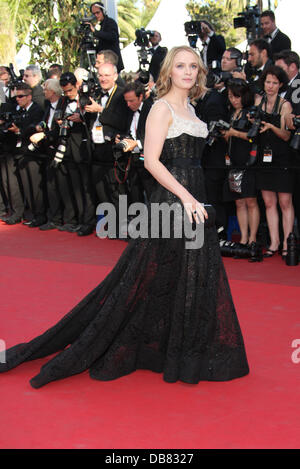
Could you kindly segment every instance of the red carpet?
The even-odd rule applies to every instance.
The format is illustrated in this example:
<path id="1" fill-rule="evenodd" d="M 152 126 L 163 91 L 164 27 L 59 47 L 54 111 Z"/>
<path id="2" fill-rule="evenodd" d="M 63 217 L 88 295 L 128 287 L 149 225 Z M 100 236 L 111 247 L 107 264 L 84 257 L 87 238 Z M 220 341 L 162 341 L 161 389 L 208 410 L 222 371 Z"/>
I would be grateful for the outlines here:
<path id="1" fill-rule="evenodd" d="M 191 448 L 299 448 L 300 420 L 299 399 L 300 365 L 292 362 L 292 341 L 300 338 L 300 266 L 287 268 L 278 255 L 261 263 L 252 264 L 244 260 L 224 259 L 244 337 L 250 366 L 250 374 L 244 378 L 225 383 L 202 382 L 198 385 L 172 384 L 164 383 L 160 374 L 140 371 L 112 382 L 91 381 L 87 372 L 64 380 L 52 383 L 38 390 L 31 389 L 29 379 L 36 374 L 46 359 L 28 363 L 0 376 L 1 402 L 1 419 L 0 448 L 83 448 L 157 448 L 180 449 Z M 94 236 L 80 238 L 74 234 L 53 231 L 45 233 L 19 225 L 9 227 L 1 222 L 0 228 L 1 280 L 1 306 L 0 339 L 5 340 L 8 347 L 37 335 L 56 322 L 109 272 L 127 244 L 120 241 L 100 240 Z"/>

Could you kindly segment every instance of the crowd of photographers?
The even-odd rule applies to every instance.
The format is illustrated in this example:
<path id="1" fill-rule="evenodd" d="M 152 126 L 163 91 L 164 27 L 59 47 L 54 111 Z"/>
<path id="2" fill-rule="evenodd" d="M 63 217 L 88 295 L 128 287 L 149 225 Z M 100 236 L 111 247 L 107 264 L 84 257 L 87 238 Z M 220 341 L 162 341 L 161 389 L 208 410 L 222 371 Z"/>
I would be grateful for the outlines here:
<path id="1" fill-rule="evenodd" d="M 50 67 L 47 79 L 43 81 L 39 68 L 33 65 L 27 67 L 22 78 L 14 76 L 11 68 L 0 67 L 1 128 L 0 189 L 0 218 L 8 224 L 22 223 L 45 230 L 57 229 L 76 233 L 80 236 L 92 234 L 96 223 L 96 207 L 103 202 L 113 202 L 118 215 L 119 195 L 128 195 L 128 203 L 148 201 L 153 179 L 143 166 L 143 146 L 146 118 L 155 98 L 155 84 L 161 64 L 167 51 L 159 45 L 161 38 L 159 32 L 142 32 L 140 71 L 129 78 L 122 70 L 121 56 L 114 46 L 118 37 L 102 33 L 103 29 L 88 25 L 101 42 L 101 31 L 106 42 L 98 47 L 94 73 L 78 67 L 74 72 L 62 73 L 62 68 L 56 64 Z M 259 15 L 263 37 L 250 41 L 247 62 L 239 50 L 233 47 L 227 48 L 223 37 L 216 34 L 212 26 L 206 21 L 201 22 L 201 31 L 197 33 L 203 44 L 201 56 L 208 69 L 207 92 L 194 105 L 198 116 L 208 124 L 209 134 L 203 158 L 208 202 L 214 205 L 217 215 L 217 226 L 221 241 L 227 239 L 228 219 L 236 213 L 241 234 L 240 247 L 256 246 L 258 235 L 268 249 L 263 256 L 272 257 L 281 245 L 283 258 L 287 256 L 289 235 L 293 233 L 295 216 L 299 227 L 300 213 L 300 119 L 295 118 L 300 114 L 300 67 L 299 56 L 291 50 L 289 38 L 277 29 L 273 12 L 268 11 Z M 91 12 L 98 17 L 101 25 L 111 19 L 107 17 L 101 3 L 94 3 Z M 194 34 L 191 30 L 189 36 L 191 47 L 197 47 L 192 43 Z"/>

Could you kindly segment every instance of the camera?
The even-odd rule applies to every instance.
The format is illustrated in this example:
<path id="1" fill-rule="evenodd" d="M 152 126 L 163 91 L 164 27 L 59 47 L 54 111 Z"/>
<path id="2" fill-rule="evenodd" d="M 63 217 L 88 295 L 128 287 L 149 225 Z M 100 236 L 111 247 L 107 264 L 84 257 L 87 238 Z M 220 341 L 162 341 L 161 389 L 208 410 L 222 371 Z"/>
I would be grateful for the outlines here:
<path id="1" fill-rule="evenodd" d="M 294 117 L 293 120 L 293 124 L 296 130 L 290 142 L 290 147 L 293 149 L 297 151 L 300 149 L 300 117 Z"/>
<path id="2" fill-rule="evenodd" d="M 136 39 L 133 45 L 140 47 L 137 51 L 138 58 L 139 64 L 139 81 L 143 84 L 145 89 L 149 88 L 148 87 L 149 81 L 150 76 L 149 71 L 150 64 L 148 47 L 149 45 L 149 38 L 154 36 L 154 31 L 148 30 L 147 31 L 143 28 L 136 30 L 135 35 L 136 33 Z"/>
<path id="3" fill-rule="evenodd" d="M 91 97 L 96 100 L 99 97 L 101 89 L 100 85 L 98 80 L 94 74 L 90 72 L 88 78 L 83 80 L 83 82 L 78 92 L 79 96 L 79 102 L 82 108 L 83 107 L 90 104 L 92 104 L 89 97 Z"/>
<path id="4" fill-rule="evenodd" d="M 254 242 L 249 245 L 245 245 L 237 243 L 230 241 L 220 240 L 220 249 L 222 257 L 232 257 L 235 259 L 247 259 L 251 262 L 261 262 L 263 259 L 261 246 Z"/>
<path id="5" fill-rule="evenodd" d="M 229 130 L 230 128 L 230 124 L 222 120 L 217 120 L 219 121 L 211 121 L 208 126 L 208 130 L 207 145 L 212 146 L 216 139 L 222 137 L 222 135 L 221 131 Z"/>
<path id="6" fill-rule="evenodd" d="M 83 35 L 79 48 L 80 52 L 80 66 L 84 68 L 91 67 L 95 65 L 96 55 L 96 45 L 97 41 L 94 36 L 89 24 L 96 19 L 93 15 L 89 17 L 84 17 L 80 20 L 80 24 L 78 30 L 78 34 Z"/>
<path id="7" fill-rule="evenodd" d="M 32 142 L 32 143 L 29 144 L 27 148 L 28 148 L 29 151 L 34 151 L 34 150 L 39 148 L 39 143 L 37 144 Z M 42 121 L 38 123 L 38 126 L 43 130 L 41 131 L 45 131 L 47 129 L 47 125 L 46 122 Z"/>
<path id="8" fill-rule="evenodd" d="M 247 137 L 250 142 L 253 142 L 258 136 L 259 132 L 261 128 L 262 121 L 266 120 L 265 119 L 265 112 L 255 106 L 254 106 L 250 108 L 248 113 L 250 118 L 254 119 L 254 122 L 248 132 Z"/>
<path id="9" fill-rule="evenodd" d="M 69 135 L 69 131 L 71 128 L 71 122 L 67 119 L 74 113 L 65 113 L 61 110 L 56 110 L 54 114 L 54 120 L 57 121 L 62 120 L 62 123 L 60 124 L 59 139 L 59 143 L 51 166 L 57 167 L 62 161 L 64 157 L 66 151 L 67 145 L 67 140 Z"/>
<path id="10" fill-rule="evenodd" d="M 249 43 L 255 39 L 260 37 L 260 17 L 261 13 L 260 9 L 258 5 L 251 7 L 246 7 L 245 11 L 238 13 L 238 17 L 234 18 L 233 23 L 235 29 L 240 28 L 246 28 L 247 39 Z"/>
<path id="11" fill-rule="evenodd" d="M 0 113 L 0 121 L 4 121 L 3 122 L 0 126 L 0 130 L 4 131 L 7 130 L 14 124 L 18 127 L 23 121 L 23 116 L 20 112 L 16 111 L 15 112 L 9 111 L 4 112 Z"/>
<path id="12" fill-rule="evenodd" d="M 145 30 L 145 28 L 140 28 L 135 31 L 136 39 L 134 43 L 135 46 L 144 47 L 148 47 L 149 43 L 149 37 L 153 37 L 154 35 L 154 31 L 149 30 Z"/>
<path id="13" fill-rule="evenodd" d="M 189 42 L 191 48 L 196 48 L 197 41 L 198 39 L 202 34 L 202 26 L 201 21 L 192 21 L 184 23 L 185 32 Z"/>

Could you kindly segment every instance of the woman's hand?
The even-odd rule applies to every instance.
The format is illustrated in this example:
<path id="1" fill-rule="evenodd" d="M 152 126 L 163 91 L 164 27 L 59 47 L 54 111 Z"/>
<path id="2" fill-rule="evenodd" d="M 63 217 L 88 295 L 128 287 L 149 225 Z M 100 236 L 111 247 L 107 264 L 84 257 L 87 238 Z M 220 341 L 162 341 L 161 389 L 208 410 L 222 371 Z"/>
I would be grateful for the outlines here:
<path id="1" fill-rule="evenodd" d="M 223 137 L 227 140 L 231 137 L 237 137 L 237 131 L 231 127 L 229 128 L 231 129 L 227 130 L 221 131 Z"/>
<path id="2" fill-rule="evenodd" d="M 199 202 L 191 195 L 190 195 L 183 199 L 181 200 L 185 210 L 191 223 L 193 222 L 193 219 L 198 225 L 201 221 L 203 224 L 208 217 L 207 211 L 205 210 L 204 205 Z"/>
<path id="3" fill-rule="evenodd" d="M 273 132 L 274 126 L 274 125 L 270 123 L 268 123 L 264 121 L 262 121 L 261 124 L 262 124 L 260 129 L 260 133 L 263 133 L 267 131 L 268 130 L 272 130 Z"/>

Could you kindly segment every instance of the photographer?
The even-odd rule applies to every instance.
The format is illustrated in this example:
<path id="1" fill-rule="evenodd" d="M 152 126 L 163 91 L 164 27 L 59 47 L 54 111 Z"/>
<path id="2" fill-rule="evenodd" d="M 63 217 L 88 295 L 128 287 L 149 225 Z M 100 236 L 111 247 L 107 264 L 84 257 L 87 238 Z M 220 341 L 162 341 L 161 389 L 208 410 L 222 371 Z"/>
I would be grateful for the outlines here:
<path id="1" fill-rule="evenodd" d="M 33 102 L 37 103 L 43 110 L 45 106 L 45 100 L 42 85 L 41 87 L 42 75 L 40 70 L 38 66 L 32 65 L 28 65 L 30 66 L 27 66 L 24 72 L 23 81 L 29 85 L 32 89 L 32 98 Z"/>
<path id="2" fill-rule="evenodd" d="M 92 170 L 93 183 L 96 193 L 97 203 L 107 202 L 111 202 L 115 207 L 118 213 L 119 201 L 119 195 L 127 193 L 126 183 L 123 181 L 125 174 L 119 174 L 117 163 L 114 156 L 113 147 L 116 135 L 124 135 L 127 129 L 127 124 L 129 111 L 123 96 L 123 88 L 120 88 L 116 83 L 118 75 L 117 69 L 113 64 L 105 63 L 99 66 L 98 72 L 98 76 L 102 92 L 100 98 L 96 100 L 91 98 L 92 104 L 85 107 L 92 135 L 93 145 Z"/>
<path id="3" fill-rule="evenodd" d="M 153 31 L 153 33 L 149 38 L 149 45 L 151 45 L 149 51 L 152 55 L 152 56 L 149 68 L 149 73 L 153 76 L 154 82 L 156 82 L 158 78 L 161 66 L 164 59 L 168 51 L 167 47 L 162 47 L 158 44 L 162 41 L 161 34 L 157 31 Z"/>
<path id="4" fill-rule="evenodd" d="M 228 145 L 228 153 L 230 160 L 229 173 L 224 188 L 224 201 L 235 201 L 237 217 L 241 234 L 240 244 L 245 245 L 249 245 L 256 241 L 256 237 L 260 218 L 259 209 L 256 197 L 256 189 L 255 172 L 250 164 L 250 154 L 252 146 L 247 137 L 247 133 L 250 127 L 250 124 L 247 118 L 248 108 L 254 105 L 254 97 L 248 84 L 244 81 L 240 79 L 232 79 L 227 82 L 228 95 L 231 111 L 231 128 L 223 133 Z"/>
<path id="5" fill-rule="evenodd" d="M 109 49 L 116 53 L 118 57 L 118 63 L 117 68 L 119 72 L 124 69 L 124 65 L 122 59 L 119 43 L 119 35 L 118 26 L 114 19 L 111 18 L 106 15 L 104 4 L 100 2 L 96 2 L 91 5 L 90 9 L 92 14 L 96 17 L 97 23 L 95 27 L 91 24 L 90 25 L 91 30 L 98 41 L 96 52 Z"/>
<path id="6" fill-rule="evenodd" d="M 227 239 L 228 209 L 228 204 L 225 203 L 223 197 L 223 189 L 225 181 L 227 175 L 225 159 L 227 145 L 222 136 L 221 132 L 217 132 L 217 137 L 212 137 L 211 145 L 206 144 L 203 154 L 202 164 L 205 177 L 205 186 L 208 203 L 212 204 L 216 211 L 216 226 L 218 230 L 220 239 Z M 210 89 L 198 100 L 195 107 L 196 115 L 202 120 L 207 123 L 209 128 L 215 122 L 229 122 L 229 115 L 226 101 L 222 95 L 216 90 Z"/>
<path id="7" fill-rule="evenodd" d="M 25 83 L 21 83 L 16 86 L 16 99 L 18 104 L 15 109 L 13 119 L 9 124 L 7 131 L 3 131 L 3 149 L 4 153 L 1 162 L 1 167 L 4 190 L 9 203 L 10 215 L 5 221 L 10 225 L 20 223 L 24 215 L 24 194 L 31 209 L 32 208 L 30 191 L 31 183 L 35 183 L 34 178 L 31 177 L 29 167 L 26 169 L 27 164 L 24 155 L 30 142 L 29 137 L 35 130 L 35 125 L 42 120 L 43 111 L 37 104 L 32 102 L 32 90 L 30 86 Z M 33 212 L 31 215 L 32 219 L 35 215 Z"/>
<path id="8" fill-rule="evenodd" d="M 269 44 L 263 39 L 255 39 L 250 45 L 248 56 L 248 64 L 250 67 L 246 68 L 247 81 L 248 81 L 254 93 L 259 93 L 263 92 L 260 80 L 259 80 L 261 76 L 266 69 L 273 64 L 271 57 L 271 53 Z M 245 78 L 245 74 L 241 74 L 241 76 L 236 75 L 236 77 Z"/>
<path id="9" fill-rule="evenodd" d="M 281 92 L 281 97 L 289 101 L 293 107 L 293 111 L 296 111 L 297 106 L 300 99 L 300 74 L 299 70 L 300 66 L 300 61 L 299 56 L 296 52 L 290 51 L 282 51 L 274 56 L 275 65 L 280 67 L 284 70 L 288 77 L 289 81 L 287 88 L 282 94 Z"/>
<path id="10" fill-rule="evenodd" d="M 225 40 L 222 35 L 216 35 L 215 31 L 213 27 L 209 22 L 205 20 L 201 20 L 201 31 L 199 35 L 200 39 L 202 42 L 203 48 L 201 52 L 201 57 L 203 61 L 207 68 L 211 68 L 212 62 L 215 61 L 221 62 L 222 56 L 226 48 Z"/>
<path id="11" fill-rule="evenodd" d="M 294 210 L 292 202 L 292 195 L 294 187 L 294 175 L 291 169 L 291 153 L 289 145 L 290 132 L 286 130 L 286 124 L 287 116 L 291 114 L 292 110 L 291 104 L 280 97 L 280 89 L 287 84 L 288 80 L 287 75 L 280 67 L 273 66 L 266 69 L 261 78 L 264 90 L 264 95 L 256 97 L 255 104 L 261 117 L 256 125 L 260 122 L 260 129 L 258 135 L 258 157 L 257 188 L 261 190 L 266 209 L 266 215 L 270 238 L 270 244 L 263 257 L 271 257 L 278 251 L 280 243 L 279 232 L 279 216 L 277 208 L 278 202 L 282 213 L 283 237 L 283 243 L 282 256 L 284 257 L 287 252 L 287 237 L 293 231 L 294 215 Z"/>
<path id="12" fill-rule="evenodd" d="M 60 84 L 65 98 L 62 109 L 62 117 L 58 122 L 60 125 L 60 133 L 58 139 L 58 145 L 53 163 L 59 168 L 58 174 L 60 191 L 64 206 L 63 226 L 59 227 L 60 231 L 75 232 L 80 236 L 92 233 L 95 222 L 95 209 L 93 201 L 90 175 L 91 155 L 89 136 L 87 127 L 85 123 L 84 116 L 79 103 L 78 84 L 75 76 L 72 72 L 68 72 L 61 75 Z"/>
<path id="13" fill-rule="evenodd" d="M 225 50 L 222 57 L 221 64 L 221 69 L 220 71 L 212 69 L 208 74 L 207 85 L 209 88 L 213 87 L 223 94 L 225 99 L 227 99 L 226 83 L 229 79 L 234 77 L 242 71 L 242 62 L 243 54 L 237 49 L 232 47 Z"/>
<path id="14" fill-rule="evenodd" d="M 40 230 L 45 231 L 57 228 L 63 224 L 63 203 L 60 194 L 58 179 L 59 169 L 52 166 L 52 162 L 55 155 L 55 149 L 58 143 L 59 127 L 55 119 L 55 113 L 63 108 L 64 98 L 61 97 L 62 91 L 58 79 L 47 79 L 44 84 L 44 93 L 46 101 L 46 106 L 44 115 L 41 123 L 36 126 L 36 133 L 29 138 L 32 143 L 30 150 L 40 158 L 40 162 L 44 176 L 41 182 L 46 187 L 43 187 L 46 193 L 47 203 L 43 222 L 35 223 L 31 226 L 39 226 Z"/>
<path id="15" fill-rule="evenodd" d="M 284 50 L 291 50 L 291 43 L 290 38 L 279 30 L 276 25 L 276 21 L 274 11 L 268 10 L 262 13 L 260 17 L 261 21 L 261 26 L 263 33 L 263 38 L 269 43 L 271 50 L 271 56 Z"/>
<path id="16" fill-rule="evenodd" d="M 153 100 L 150 96 L 147 100 L 144 87 L 140 82 L 127 84 L 123 92 L 125 100 L 130 110 L 127 125 L 127 134 L 132 138 L 126 138 L 122 139 L 122 143 L 126 144 L 123 150 L 125 152 L 131 152 L 131 164 L 129 174 L 129 195 L 131 203 L 138 202 L 144 202 L 150 198 L 153 181 L 151 174 L 144 168 L 143 149 L 145 134 L 145 127 L 148 114 L 153 104 Z M 120 142 L 119 139 L 115 141 Z"/>

